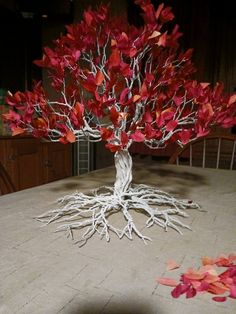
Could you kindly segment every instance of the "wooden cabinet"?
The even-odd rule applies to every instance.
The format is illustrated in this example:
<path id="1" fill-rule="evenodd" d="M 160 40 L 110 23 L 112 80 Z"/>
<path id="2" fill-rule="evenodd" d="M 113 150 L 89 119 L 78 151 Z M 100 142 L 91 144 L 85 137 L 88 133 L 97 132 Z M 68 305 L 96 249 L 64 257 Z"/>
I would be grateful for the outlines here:
<path id="1" fill-rule="evenodd" d="M 32 138 L 0 138 L 0 159 L 8 173 L 17 191 L 39 185 L 64 178 L 72 175 L 72 145 L 67 144 L 42 142 L 39 140 Z"/>
<path id="2" fill-rule="evenodd" d="M 44 177 L 46 180 L 46 182 L 49 182 L 61 179 L 72 175 L 72 145 L 70 144 L 66 144 L 66 145 L 59 143 L 44 143 L 42 144 L 43 150 L 43 154 L 44 158 L 43 159 Z"/>

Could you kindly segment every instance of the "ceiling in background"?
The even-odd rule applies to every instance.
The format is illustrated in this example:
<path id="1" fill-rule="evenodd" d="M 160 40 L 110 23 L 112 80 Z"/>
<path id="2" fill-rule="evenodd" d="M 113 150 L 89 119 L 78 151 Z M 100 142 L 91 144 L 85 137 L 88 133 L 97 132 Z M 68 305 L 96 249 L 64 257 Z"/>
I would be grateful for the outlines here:
<path id="1" fill-rule="evenodd" d="M 57 19 L 67 19 L 73 15 L 73 7 L 74 1 L 72 0 L 15 0 L 0 0 L 0 7 L 4 9 L 4 11 L 10 11 L 21 16 L 26 19 L 42 18 Z M 1 18 L 2 16 L 4 14 L 1 14 Z"/>

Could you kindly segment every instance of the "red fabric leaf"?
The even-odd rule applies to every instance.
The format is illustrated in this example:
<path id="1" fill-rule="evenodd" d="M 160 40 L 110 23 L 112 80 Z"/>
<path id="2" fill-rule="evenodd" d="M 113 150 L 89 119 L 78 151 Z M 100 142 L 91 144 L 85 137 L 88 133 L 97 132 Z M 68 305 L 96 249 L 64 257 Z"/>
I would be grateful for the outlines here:
<path id="1" fill-rule="evenodd" d="M 139 101 L 138 100 L 142 97 L 140 95 L 134 95 L 133 98 L 133 102 Z"/>
<path id="2" fill-rule="evenodd" d="M 180 97 L 174 96 L 173 99 L 176 105 L 179 106 L 183 103 L 183 97 Z"/>
<path id="3" fill-rule="evenodd" d="M 146 111 L 143 116 L 142 121 L 145 123 L 150 123 L 154 120 L 153 119 L 152 115 L 150 111 Z"/>
<path id="4" fill-rule="evenodd" d="M 122 62 L 120 67 L 120 71 L 123 76 L 129 78 L 127 77 L 131 77 L 133 73 L 133 71 L 130 67 L 129 64 L 127 64 L 123 62 Z"/>
<path id="5" fill-rule="evenodd" d="M 178 121 L 174 120 L 169 121 L 166 125 L 166 129 L 169 133 L 169 131 L 173 131 L 176 127 L 178 125 Z"/>
<path id="6" fill-rule="evenodd" d="M 46 129 L 48 125 L 46 121 L 42 118 L 38 118 L 34 119 L 33 123 L 32 123 L 35 128 L 40 129 Z"/>
<path id="7" fill-rule="evenodd" d="M 166 46 L 167 38 L 167 32 L 166 32 L 160 36 L 158 41 L 157 44 L 159 46 Z"/>
<path id="8" fill-rule="evenodd" d="M 105 141 L 111 139 L 112 135 L 113 135 L 113 131 L 111 129 L 105 128 L 102 127 L 100 130 L 102 139 Z"/>
<path id="9" fill-rule="evenodd" d="M 197 129 L 198 129 L 197 132 L 197 136 L 198 138 L 201 137 L 205 136 L 209 134 L 209 130 L 208 129 L 204 129 L 200 124 Z"/>
<path id="10" fill-rule="evenodd" d="M 197 291 L 207 291 L 209 287 L 209 283 L 208 283 L 203 280 L 200 282 L 200 285 L 197 289 Z"/>
<path id="11" fill-rule="evenodd" d="M 207 257 L 203 257 L 202 260 L 202 264 L 205 265 L 211 265 L 215 264 L 215 260 L 206 256 Z"/>
<path id="12" fill-rule="evenodd" d="M 132 59 L 137 53 L 137 49 L 134 47 L 132 47 L 129 52 L 129 55 Z"/>
<path id="13" fill-rule="evenodd" d="M 185 145 L 186 144 L 189 142 L 191 136 L 191 132 L 188 130 L 184 130 L 182 131 L 179 133 L 178 133 L 180 140 L 182 143 L 183 144 Z"/>
<path id="14" fill-rule="evenodd" d="M 164 5 L 162 2 L 158 7 L 155 14 L 156 19 L 158 19 L 162 10 L 163 10 L 164 6 Z"/>
<path id="15" fill-rule="evenodd" d="M 74 111 L 78 117 L 82 119 L 82 118 L 84 114 L 84 105 L 79 102 L 76 102 L 75 106 L 74 107 Z"/>
<path id="16" fill-rule="evenodd" d="M 114 126 L 118 126 L 119 111 L 118 113 L 115 107 L 112 107 L 110 111 L 110 119 L 114 125 Z"/>
<path id="17" fill-rule="evenodd" d="M 171 292 L 172 297 L 177 298 L 182 294 L 184 294 L 189 288 L 189 284 L 178 284 Z"/>
<path id="18" fill-rule="evenodd" d="M 126 132 L 122 131 L 121 134 L 121 143 L 124 149 L 124 146 L 125 148 L 128 143 L 128 139 L 129 141 L 128 134 L 127 136 Z"/>
<path id="19" fill-rule="evenodd" d="M 173 270 L 178 268 L 181 266 L 174 260 L 171 260 L 167 261 L 166 271 L 167 270 Z"/>
<path id="20" fill-rule="evenodd" d="M 152 34 L 148 37 L 148 39 L 152 39 L 158 37 L 160 34 L 161 36 L 161 33 L 155 30 L 154 30 Z"/>
<path id="21" fill-rule="evenodd" d="M 120 98 L 120 103 L 123 104 L 125 103 L 125 99 L 129 92 L 130 91 L 129 88 L 125 88 L 121 93 Z"/>
<path id="22" fill-rule="evenodd" d="M 83 81 L 82 84 L 85 89 L 90 92 L 94 93 L 97 87 L 94 81 L 90 80 L 86 80 L 88 81 Z"/>
<path id="23" fill-rule="evenodd" d="M 156 123 L 159 128 L 161 128 L 165 123 L 165 119 L 164 121 L 163 115 L 158 112 L 156 112 Z"/>
<path id="24" fill-rule="evenodd" d="M 230 288 L 230 295 L 228 295 L 232 298 L 236 299 L 236 285 L 232 285 Z"/>
<path id="25" fill-rule="evenodd" d="M 65 137 L 61 137 L 60 139 L 59 137 L 59 142 L 63 144 L 67 144 L 68 142 Z"/>
<path id="26" fill-rule="evenodd" d="M 206 83 L 208 82 L 204 83 L 200 83 L 200 86 L 204 89 L 210 85 L 210 83 Z"/>
<path id="27" fill-rule="evenodd" d="M 228 104 L 231 105 L 235 102 L 236 102 L 236 94 L 232 94 L 234 95 L 230 96 Z"/>
<path id="28" fill-rule="evenodd" d="M 109 143 L 108 143 L 104 146 L 107 148 L 112 152 L 114 153 L 121 150 L 121 145 L 117 145 Z"/>
<path id="29" fill-rule="evenodd" d="M 199 280 L 203 279 L 206 275 L 203 273 L 199 273 L 201 272 L 197 271 L 192 270 L 184 274 L 184 277 L 191 280 Z"/>
<path id="30" fill-rule="evenodd" d="M 174 117 L 174 113 L 172 109 L 173 108 L 167 108 L 169 109 L 165 109 L 161 114 L 164 120 L 169 120 L 173 118 Z"/>
<path id="31" fill-rule="evenodd" d="M 217 297 L 214 297 L 211 299 L 217 302 L 225 302 L 227 299 L 228 298 L 224 296 L 220 297 L 221 296 Z"/>
<path id="32" fill-rule="evenodd" d="M 104 76 L 102 72 L 100 71 L 98 71 L 96 75 L 95 82 L 97 86 L 99 86 L 103 83 L 104 79 Z"/>
<path id="33" fill-rule="evenodd" d="M 230 261 L 228 257 L 224 255 L 220 255 L 219 257 L 215 259 L 215 263 L 217 266 L 221 266 L 225 267 L 224 266 L 226 267 L 231 265 L 232 263 L 231 259 Z"/>
<path id="34" fill-rule="evenodd" d="M 213 294 L 222 294 L 229 290 L 230 289 L 226 287 L 223 283 L 219 282 L 214 282 L 216 283 L 211 283 L 209 286 L 207 291 Z"/>
<path id="35" fill-rule="evenodd" d="M 12 110 L 11 109 L 8 113 L 2 114 L 2 116 L 4 119 L 5 120 L 15 121 L 19 121 L 21 117 L 19 114 Z"/>
<path id="36" fill-rule="evenodd" d="M 120 64 L 121 63 L 120 54 L 119 50 L 115 48 L 116 49 L 113 49 L 111 54 L 109 58 L 109 65 L 112 67 L 118 67 Z"/>
<path id="37" fill-rule="evenodd" d="M 156 131 L 152 128 L 151 124 L 146 124 L 145 127 L 145 135 L 147 139 L 151 139 L 155 137 L 156 135 Z"/>
<path id="38" fill-rule="evenodd" d="M 69 129 L 66 135 L 66 138 L 68 142 L 73 143 L 76 141 L 76 138 L 74 133 L 70 130 Z"/>
<path id="39" fill-rule="evenodd" d="M 171 10 L 173 9 L 170 7 L 166 7 L 161 11 L 160 15 L 160 19 L 162 23 L 165 23 L 172 20 L 174 17 L 174 15 Z"/>
<path id="40" fill-rule="evenodd" d="M 146 73 L 146 74 L 145 78 L 148 83 L 152 83 L 150 82 L 154 81 L 155 78 L 153 74 L 151 73 Z"/>
<path id="41" fill-rule="evenodd" d="M 171 278 L 161 277 L 159 278 L 157 278 L 157 282 L 163 285 L 174 287 L 176 287 L 178 285 L 177 281 Z"/>
<path id="42" fill-rule="evenodd" d="M 90 26 L 92 22 L 93 18 L 92 14 L 88 11 L 85 11 L 84 14 L 84 18 L 87 25 Z"/>
<path id="43" fill-rule="evenodd" d="M 196 289 L 192 287 L 191 287 L 187 290 L 186 294 L 186 298 L 193 298 L 197 293 Z"/>
<path id="44" fill-rule="evenodd" d="M 14 127 L 12 130 L 12 135 L 14 136 L 25 133 L 25 130 L 23 128 L 19 127 Z"/>
<path id="45" fill-rule="evenodd" d="M 142 97 L 146 97 L 148 95 L 147 86 L 145 82 L 142 83 L 144 84 L 142 84 L 140 93 Z"/>
<path id="46" fill-rule="evenodd" d="M 130 138 L 136 142 L 143 142 L 145 140 L 145 136 L 141 131 L 137 130 L 136 129 L 135 133 L 131 134 Z"/>

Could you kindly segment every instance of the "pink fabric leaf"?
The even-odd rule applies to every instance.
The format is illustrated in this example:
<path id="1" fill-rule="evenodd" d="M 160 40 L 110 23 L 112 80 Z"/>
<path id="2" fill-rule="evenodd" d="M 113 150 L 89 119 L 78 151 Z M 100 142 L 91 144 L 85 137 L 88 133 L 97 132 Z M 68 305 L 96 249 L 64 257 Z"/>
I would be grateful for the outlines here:
<path id="1" fill-rule="evenodd" d="M 169 133 L 169 131 L 173 131 L 176 127 L 178 125 L 178 121 L 174 120 L 169 121 L 166 125 L 166 129 Z"/>
<path id="2" fill-rule="evenodd" d="M 125 88 L 121 93 L 120 98 L 120 103 L 123 104 L 124 104 L 126 96 L 127 96 L 129 92 L 129 88 Z"/>
<path id="3" fill-rule="evenodd" d="M 173 270 L 178 268 L 181 266 L 174 260 L 171 260 L 167 261 L 166 271 L 167 270 L 170 271 L 168 270 Z"/>
<path id="4" fill-rule="evenodd" d="M 232 298 L 236 299 L 236 285 L 232 285 L 230 288 L 230 295 L 228 295 Z"/>
<path id="5" fill-rule="evenodd" d="M 153 118 L 150 111 L 146 111 L 143 116 L 142 121 L 147 123 L 151 123 L 153 120 Z"/>
<path id="6" fill-rule="evenodd" d="M 186 298 L 194 298 L 192 297 L 196 296 L 197 292 L 195 288 L 191 287 L 187 290 L 186 294 Z"/>
<path id="7" fill-rule="evenodd" d="M 145 138 L 145 136 L 141 131 L 137 130 L 132 134 L 131 134 L 130 138 L 136 142 L 143 142 Z"/>
<path id="8" fill-rule="evenodd" d="M 190 139 L 191 135 L 191 132 L 188 130 L 184 130 L 180 132 L 179 135 L 181 141 L 184 145 L 188 143 Z"/>
<path id="9" fill-rule="evenodd" d="M 177 298 L 182 294 L 182 290 L 181 286 L 183 285 L 179 284 L 171 291 L 171 294 L 173 298 Z"/>
<path id="10" fill-rule="evenodd" d="M 190 286 L 189 284 L 178 284 L 172 291 L 171 293 L 172 297 L 177 298 L 182 294 L 186 293 L 188 290 Z"/>
<path id="11" fill-rule="evenodd" d="M 158 279 L 157 277 L 157 282 L 163 285 L 174 287 L 176 287 L 178 285 L 177 281 L 171 278 L 163 277 L 159 277 Z"/>
<path id="12" fill-rule="evenodd" d="M 223 296 L 217 296 L 219 297 L 214 297 L 211 299 L 217 302 L 225 302 L 227 299 L 227 297 Z"/>

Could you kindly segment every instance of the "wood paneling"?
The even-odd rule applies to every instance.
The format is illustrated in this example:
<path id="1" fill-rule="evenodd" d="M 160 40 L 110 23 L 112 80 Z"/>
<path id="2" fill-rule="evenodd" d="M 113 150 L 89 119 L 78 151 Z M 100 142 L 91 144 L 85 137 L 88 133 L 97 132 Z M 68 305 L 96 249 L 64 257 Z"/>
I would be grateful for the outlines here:
<path id="1" fill-rule="evenodd" d="M 39 140 L 31 138 L 1 138 L 0 143 L 0 160 L 7 171 L 17 191 L 64 178 L 72 175 L 72 145 L 65 145 L 58 143 L 44 143 Z"/>

